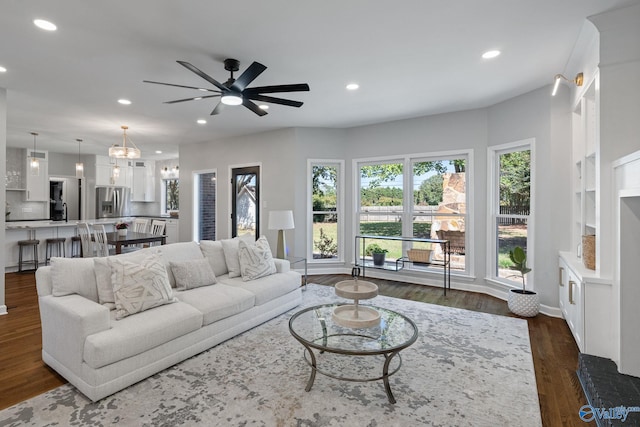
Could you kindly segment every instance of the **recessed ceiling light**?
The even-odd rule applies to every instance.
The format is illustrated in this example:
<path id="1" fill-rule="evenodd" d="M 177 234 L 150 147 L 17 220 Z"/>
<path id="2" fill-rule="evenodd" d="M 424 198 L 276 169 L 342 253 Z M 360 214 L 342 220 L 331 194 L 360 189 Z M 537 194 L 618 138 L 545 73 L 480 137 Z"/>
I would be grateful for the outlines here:
<path id="1" fill-rule="evenodd" d="M 263 110 L 265 110 L 269 109 L 269 106 L 265 104 L 261 104 L 260 106 L 259 104 L 259 108 Z"/>
<path id="2" fill-rule="evenodd" d="M 51 22 L 41 19 L 35 19 L 33 22 L 36 26 L 44 30 L 49 31 L 53 31 L 57 30 L 57 26 Z"/>
<path id="3" fill-rule="evenodd" d="M 502 53 L 498 50 L 491 50 L 482 54 L 482 58 L 487 59 L 491 59 L 496 57 L 500 55 Z"/>
<path id="4" fill-rule="evenodd" d="M 7 71 L 7 69 L 5 67 L 1 66 L 0 67 L 0 72 L 3 73 Z"/>
<path id="5" fill-rule="evenodd" d="M 119 99 L 118 102 L 119 103 L 123 105 L 130 105 L 131 103 L 131 101 L 127 99 Z"/>
<path id="6" fill-rule="evenodd" d="M 208 122 L 204 119 L 198 119 L 197 122 L 199 124 L 205 124 Z"/>
<path id="7" fill-rule="evenodd" d="M 346 89 L 351 91 L 356 90 L 360 87 L 359 86 L 357 83 L 350 83 L 346 85 Z"/>

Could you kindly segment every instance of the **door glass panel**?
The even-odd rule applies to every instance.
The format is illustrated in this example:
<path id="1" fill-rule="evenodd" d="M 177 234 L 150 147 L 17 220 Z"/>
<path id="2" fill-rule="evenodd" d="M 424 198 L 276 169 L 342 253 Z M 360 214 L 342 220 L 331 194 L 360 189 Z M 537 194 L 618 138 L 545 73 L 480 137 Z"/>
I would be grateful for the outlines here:
<path id="1" fill-rule="evenodd" d="M 232 226 L 232 237 L 249 234 L 256 238 L 259 234 L 259 167 L 250 167 L 233 169 L 232 174 L 232 180 L 234 189 L 233 193 Z"/>
<path id="2" fill-rule="evenodd" d="M 197 195 L 198 199 L 198 206 L 197 210 L 198 218 L 196 222 L 198 225 L 198 238 L 195 240 L 216 240 L 216 172 L 204 173 L 199 174 L 197 179 L 198 191 Z"/>

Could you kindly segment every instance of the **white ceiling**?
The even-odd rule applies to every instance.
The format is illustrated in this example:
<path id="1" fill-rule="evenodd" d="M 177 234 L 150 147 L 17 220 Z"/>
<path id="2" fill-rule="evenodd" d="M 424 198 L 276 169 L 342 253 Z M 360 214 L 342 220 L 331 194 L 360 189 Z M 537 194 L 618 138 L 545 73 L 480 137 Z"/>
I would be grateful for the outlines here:
<path id="1" fill-rule="evenodd" d="M 340 128 L 487 106 L 550 84 L 554 75 L 563 71 L 586 17 L 632 3 L 638 0 L 405 0 L 393 2 L 378 0 L 269 1 L 155 0 L 2 0 L 0 7 L 0 65 L 9 71 L 0 74 L 0 86 L 7 89 L 7 146 L 32 147 L 31 131 L 39 131 L 38 148 L 77 154 L 76 138 L 83 138 L 83 152 L 105 154 L 111 144 L 121 142 L 121 125 L 128 125 L 130 138 L 143 150 L 143 157 L 154 159 L 177 157 L 178 144 L 198 142 L 286 127 L 319 127 Z M 278 95 L 305 102 L 301 108 L 272 105 L 267 116 L 259 117 L 244 107 L 228 107 L 219 116 L 208 116 L 218 100 L 205 100 L 169 105 L 162 102 L 199 95 L 197 91 L 142 83 L 145 79 L 199 87 L 212 86 L 174 61 L 186 60 L 223 83 L 228 77 L 221 60 L 230 57 L 241 60 L 241 73 L 254 59 L 269 68 L 248 87 L 277 84 L 308 83 L 312 91 Z M 31 24 L 36 17 L 50 20 L 59 27 L 56 32 L 46 32 Z M 503 52 L 496 60 L 482 60 L 481 53 L 496 48 Z M 360 83 L 360 90 L 348 93 L 344 86 L 350 82 Z M 125 107 L 116 102 L 121 97 L 133 102 Z M 195 124 L 198 117 L 208 119 L 207 125 Z"/>

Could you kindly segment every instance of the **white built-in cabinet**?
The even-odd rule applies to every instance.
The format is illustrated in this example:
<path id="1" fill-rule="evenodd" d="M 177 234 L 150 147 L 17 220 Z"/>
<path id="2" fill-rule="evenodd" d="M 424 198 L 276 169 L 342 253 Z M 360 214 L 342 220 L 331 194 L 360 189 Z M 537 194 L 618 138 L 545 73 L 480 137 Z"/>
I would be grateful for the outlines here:
<path id="1" fill-rule="evenodd" d="M 611 281 L 602 279 L 584 267 L 579 259 L 571 252 L 561 252 L 559 259 L 559 296 L 561 311 L 573 335 L 580 352 L 607 358 L 613 358 L 613 315 L 611 309 L 613 294 Z"/>
<path id="2" fill-rule="evenodd" d="M 49 189 L 48 162 L 48 152 L 39 150 L 37 152 L 28 148 L 25 152 L 25 182 L 26 186 L 25 197 L 25 201 L 40 202 L 49 202 L 50 198 Z M 38 175 L 32 175 L 30 165 L 32 157 L 39 159 L 39 171 Z"/>
<path id="3" fill-rule="evenodd" d="M 105 156 L 96 156 L 96 186 L 114 186 L 131 187 L 132 177 L 132 169 L 131 165 L 132 161 L 124 159 L 115 160 Z M 116 165 L 120 168 L 120 172 L 117 178 L 113 176 L 113 169 Z"/>
<path id="4" fill-rule="evenodd" d="M 572 150 L 573 164 L 571 228 L 571 250 L 559 253 L 559 303 L 562 312 L 581 352 L 607 358 L 612 358 L 612 346 L 613 324 L 611 310 L 613 299 L 612 278 L 601 274 L 600 269 L 600 234 L 602 230 L 600 224 L 600 170 L 599 73 L 595 72 L 593 79 L 586 84 L 581 96 L 574 107 L 572 115 Z M 595 235 L 595 270 L 587 269 L 584 264 L 584 250 L 582 243 L 582 235 Z"/>
<path id="5" fill-rule="evenodd" d="M 169 219 L 163 218 L 166 222 L 165 228 L 166 240 L 166 244 L 172 243 L 176 243 L 179 241 L 178 236 L 178 231 L 179 219 Z"/>
<path id="6" fill-rule="evenodd" d="M 155 201 L 155 163 L 150 161 L 141 161 L 137 160 L 132 162 L 133 163 L 132 190 L 132 195 L 131 200 L 138 202 L 150 202 Z"/>

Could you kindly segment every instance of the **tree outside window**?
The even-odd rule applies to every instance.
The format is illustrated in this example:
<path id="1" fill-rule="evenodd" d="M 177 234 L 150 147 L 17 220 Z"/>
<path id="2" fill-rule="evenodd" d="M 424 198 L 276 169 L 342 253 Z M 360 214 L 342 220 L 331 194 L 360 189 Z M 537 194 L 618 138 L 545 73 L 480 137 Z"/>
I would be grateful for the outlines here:
<path id="1" fill-rule="evenodd" d="M 179 179 L 168 179 L 163 181 L 164 193 L 164 198 L 165 205 L 163 210 L 166 214 L 170 211 L 179 211 Z"/>

